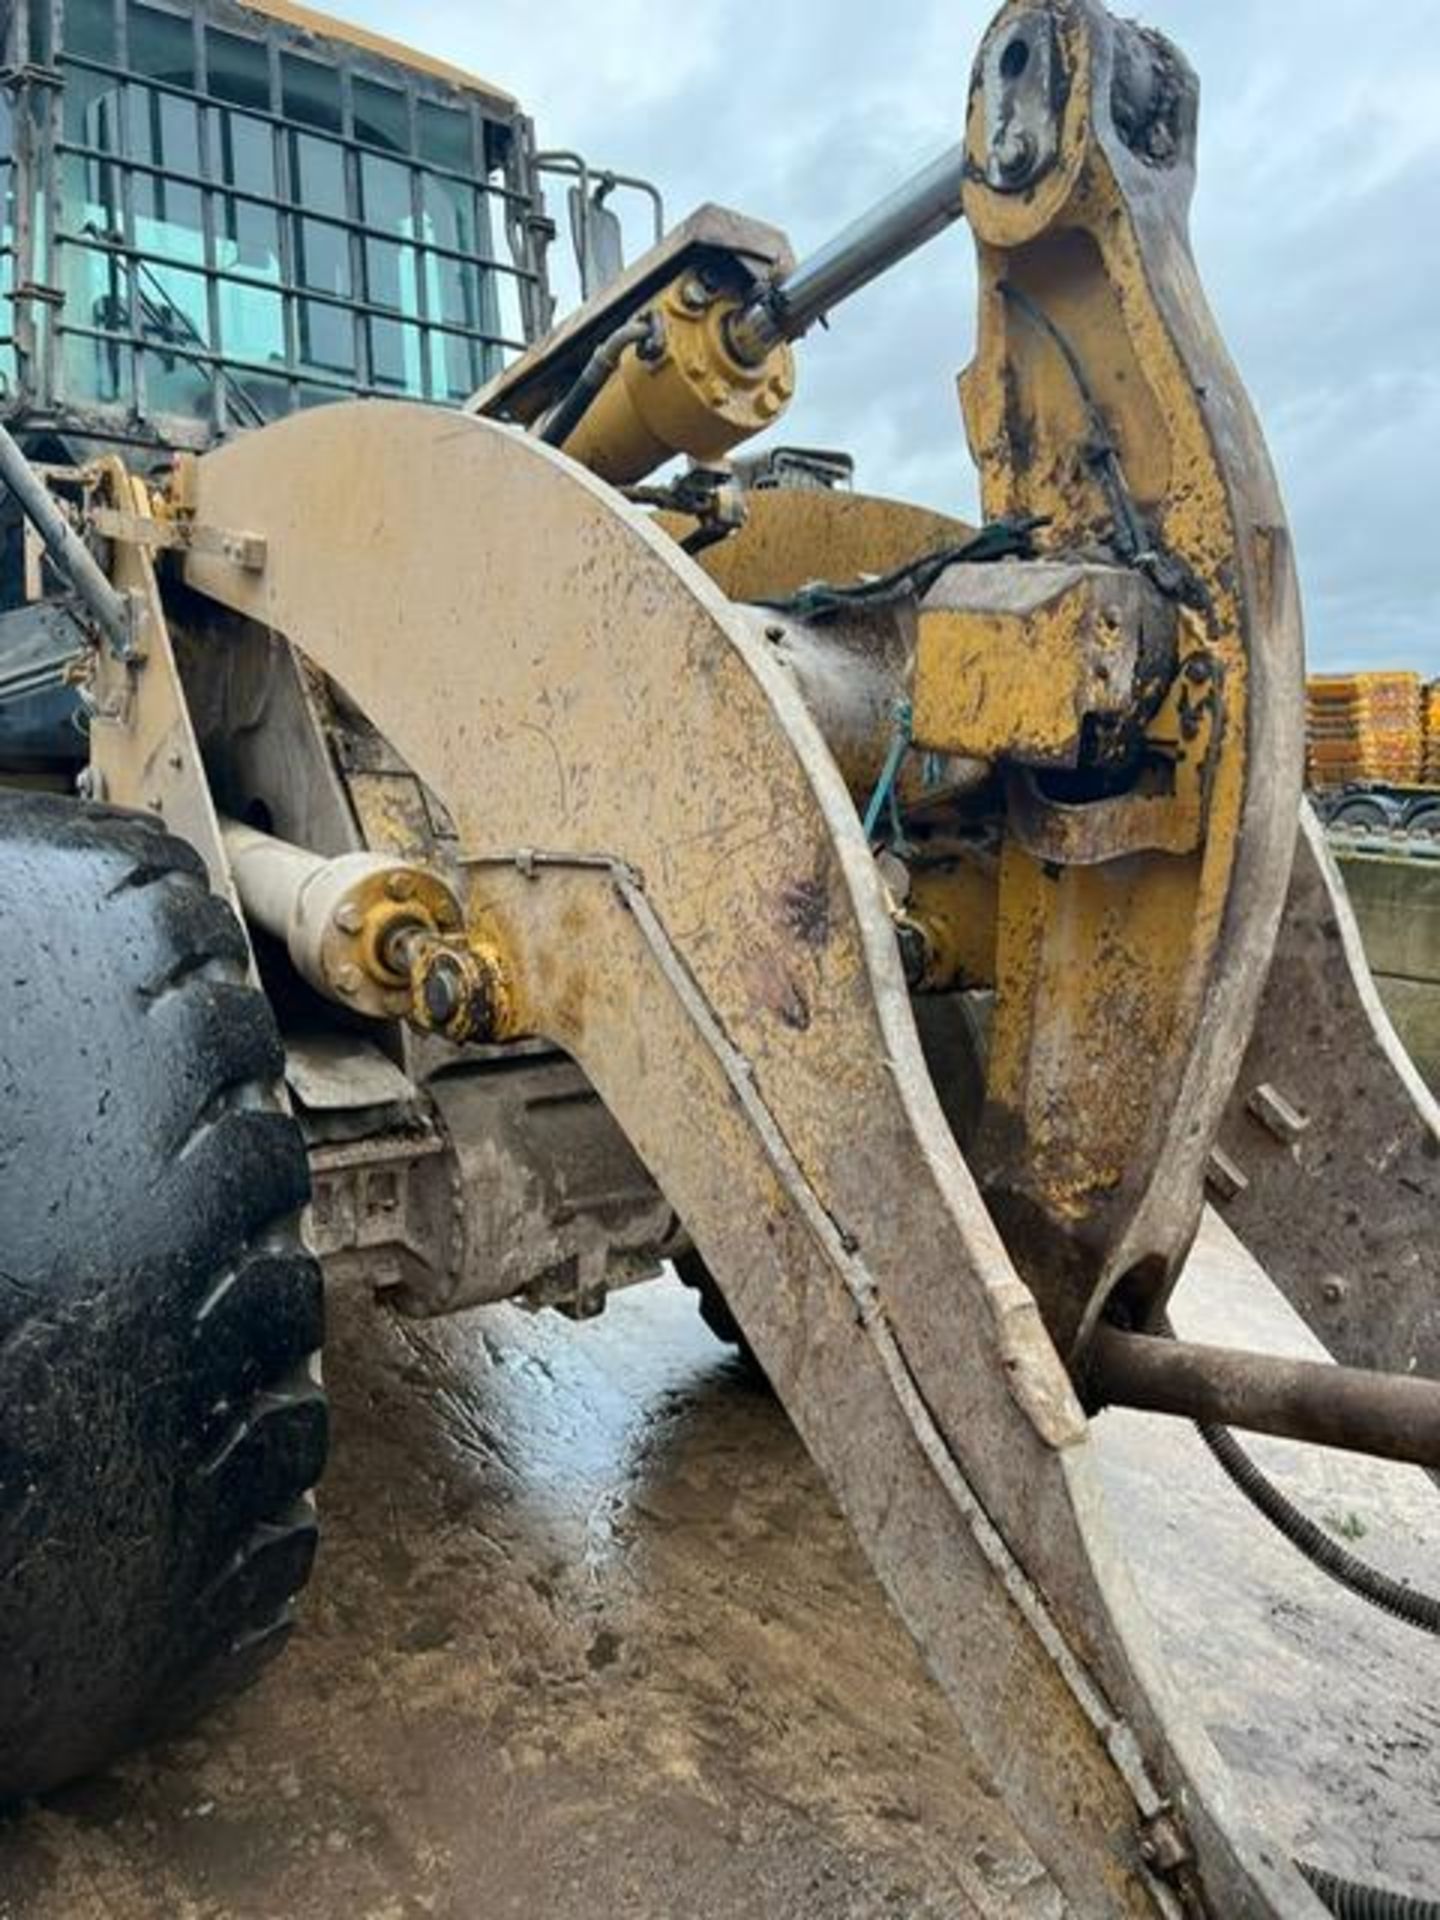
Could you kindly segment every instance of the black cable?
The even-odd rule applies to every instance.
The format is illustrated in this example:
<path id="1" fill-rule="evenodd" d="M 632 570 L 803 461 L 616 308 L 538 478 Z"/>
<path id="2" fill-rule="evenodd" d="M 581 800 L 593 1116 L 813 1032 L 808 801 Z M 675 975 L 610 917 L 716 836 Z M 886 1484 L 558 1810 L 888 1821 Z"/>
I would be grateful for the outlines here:
<path id="1" fill-rule="evenodd" d="M 1197 1430 L 1210 1452 L 1232 1483 L 1277 1530 L 1321 1571 L 1370 1604 L 1420 1630 L 1440 1637 L 1440 1598 L 1392 1578 L 1349 1551 L 1294 1505 L 1226 1427 L 1196 1422 Z"/>
<path id="2" fill-rule="evenodd" d="M 1440 1902 L 1347 1880 L 1326 1870 L 1302 1861 L 1296 1861 L 1297 1869 L 1336 1920 L 1440 1920 Z"/>
<path id="3" fill-rule="evenodd" d="M 1440 1598 L 1390 1577 L 1341 1545 L 1294 1504 L 1269 1477 L 1229 1429 L 1224 1425 L 1195 1421 L 1196 1431 L 1226 1476 L 1266 1520 L 1321 1571 L 1361 1599 L 1418 1630 L 1440 1637 Z M 1168 1313 L 1159 1314 L 1155 1329 L 1166 1339 L 1178 1338 Z"/>
<path id="4" fill-rule="evenodd" d="M 1090 435 L 1088 457 L 1099 475 L 1109 503 L 1121 557 L 1135 565 L 1152 545 L 1129 490 L 1119 455 L 1079 356 L 1063 331 L 1025 291 L 1009 281 L 999 281 L 997 291 L 1050 339 L 1063 359 L 1085 409 Z"/>
<path id="5" fill-rule="evenodd" d="M 1115 546 L 1122 560 L 1144 574 L 1165 596 L 1203 610 L 1208 597 L 1204 586 L 1184 560 L 1163 548 L 1146 524 L 1134 502 L 1119 453 L 1081 359 L 1065 333 L 1028 293 L 1010 281 L 999 281 L 996 287 L 1001 296 L 1047 337 L 1059 352 L 1084 407 L 1090 437 L 1084 456 L 1097 477 L 1110 510 Z"/>
<path id="6" fill-rule="evenodd" d="M 947 568 L 958 563 L 990 562 L 1010 557 L 1034 558 L 1033 533 L 1048 523 L 1048 516 L 1024 516 L 990 522 L 967 541 L 917 557 L 884 574 L 848 585 L 814 581 L 787 597 L 755 602 L 768 610 L 807 619 L 845 611 L 877 607 L 922 596 Z"/>
<path id="7" fill-rule="evenodd" d="M 603 389 L 617 370 L 623 353 L 632 345 L 642 352 L 648 345 L 653 352 L 659 340 L 659 323 L 655 315 L 648 310 L 621 323 L 592 351 L 579 374 L 550 413 L 531 428 L 545 444 L 560 448 L 571 438 Z"/>
<path id="8" fill-rule="evenodd" d="M 1291 1502 L 1244 1449 L 1231 1430 L 1218 1424 L 1195 1422 L 1196 1429 L 1210 1453 L 1238 1491 L 1311 1563 L 1358 1597 L 1404 1623 L 1440 1636 L 1440 1599 L 1391 1578 L 1342 1546 Z M 1299 1859 L 1294 1864 L 1335 1920 L 1440 1920 L 1440 1902 L 1350 1880 Z M 1161 1318 L 1161 1331 L 1175 1337 L 1167 1318 Z"/>

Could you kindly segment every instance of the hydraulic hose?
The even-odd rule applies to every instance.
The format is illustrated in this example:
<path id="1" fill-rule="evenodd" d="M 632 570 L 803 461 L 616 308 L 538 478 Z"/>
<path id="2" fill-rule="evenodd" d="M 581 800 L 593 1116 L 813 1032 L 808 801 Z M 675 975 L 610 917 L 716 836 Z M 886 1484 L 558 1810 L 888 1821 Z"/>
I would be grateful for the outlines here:
<path id="1" fill-rule="evenodd" d="M 591 354 L 579 375 L 539 427 L 538 437 L 547 445 L 561 448 L 573 434 L 615 371 L 624 352 L 631 344 L 640 347 L 654 340 L 657 321 L 648 310 L 614 329 Z"/>
<path id="2" fill-rule="evenodd" d="M 1198 1419 L 1194 1424 L 1204 1444 L 1235 1487 L 1276 1530 L 1321 1571 L 1367 1603 L 1417 1629 L 1440 1637 L 1440 1598 L 1390 1577 L 1341 1545 L 1294 1504 L 1269 1477 L 1225 1425 Z M 1165 1339 L 1177 1337 L 1167 1314 L 1161 1314 L 1156 1328 Z"/>
<path id="3" fill-rule="evenodd" d="M 1297 1861 L 1297 1869 L 1336 1920 L 1440 1920 L 1440 1902 L 1350 1881 L 1311 1864 Z"/>
<path id="4" fill-rule="evenodd" d="M 1394 1579 L 1346 1549 L 1293 1504 L 1268 1477 L 1227 1427 L 1197 1423 L 1197 1430 L 1212 1455 L 1235 1486 L 1266 1519 L 1315 1566 L 1366 1602 L 1422 1631 L 1440 1637 L 1440 1599 Z M 1440 1908 L 1431 1909 L 1440 1920 Z"/>
<path id="5" fill-rule="evenodd" d="M 1440 1636 L 1440 1599 L 1391 1578 L 1342 1546 L 1291 1502 L 1264 1472 L 1226 1426 L 1196 1420 L 1193 1425 L 1212 1456 L 1237 1489 L 1310 1562 L 1362 1600 L 1422 1631 Z M 1440 1902 L 1350 1880 L 1299 1859 L 1294 1865 L 1335 1920 L 1440 1920 Z M 1167 1315 L 1160 1316 L 1157 1329 L 1169 1339 L 1177 1337 Z"/>

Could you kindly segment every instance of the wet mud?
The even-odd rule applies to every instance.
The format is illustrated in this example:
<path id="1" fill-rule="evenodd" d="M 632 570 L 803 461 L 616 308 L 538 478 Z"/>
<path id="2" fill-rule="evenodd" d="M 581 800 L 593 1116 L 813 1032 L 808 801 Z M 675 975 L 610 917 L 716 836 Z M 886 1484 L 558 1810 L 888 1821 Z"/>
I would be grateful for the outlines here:
<path id="1" fill-rule="evenodd" d="M 601 1321 L 579 1326 L 502 1307 L 427 1326 L 393 1319 L 354 1294 L 336 1298 L 327 1369 L 337 1417 L 322 1559 L 292 1648 L 256 1690 L 190 1735 L 0 1825 L 0 1920 L 413 1920 L 589 1919 L 1054 1920 L 1064 1909 L 981 1776 L 779 1409 L 701 1325 L 693 1296 L 669 1280 L 617 1298 Z M 1433 1644 L 1330 1588 L 1238 1501 L 1186 1428 L 1129 1414 L 1104 1418 L 1101 1434 L 1120 1527 L 1184 1684 L 1279 1841 L 1330 1867 L 1414 1890 L 1440 1891 L 1440 1670 Z M 1264 1444 L 1288 1485 L 1391 1570 L 1440 1584 L 1440 1495 L 1419 1473 Z M 1245 1260 L 1220 1229 L 1208 1234 L 1176 1310 L 1182 1325 L 1300 1348 L 1279 1301 L 1256 1290 Z"/>

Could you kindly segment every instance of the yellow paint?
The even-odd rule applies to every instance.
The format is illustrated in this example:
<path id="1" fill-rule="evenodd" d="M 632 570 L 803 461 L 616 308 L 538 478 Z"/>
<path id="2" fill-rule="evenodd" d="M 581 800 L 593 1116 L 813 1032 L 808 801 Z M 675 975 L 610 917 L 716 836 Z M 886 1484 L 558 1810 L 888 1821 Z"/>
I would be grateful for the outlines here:
<path id="1" fill-rule="evenodd" d="M 997 875 L 993 867 L 967 858 L 940 866 L 915 868 L 902 917 L 920 930 L 925 944 L 926 963 L 920 989 L 933 992 L 991 986 L 995 980 L 998 900 Z"/>
<path id="2" fill-rule="evenodd" d="M 1134 647 L 1114 616 L 1097 604 L 1092 577 L 1076 572 L 1046 591 L 1036 573 L 1037 590 L 1032 598 L 993 610 L 975 606 L 923 606 L 919 617 L 914 692 L 914 738 L 921 747 L 991 761 L 1006 757 L 1034 765 L 1072 766 L 1078 763 L 1086 714 L 1120 712 L 1130 696 Z"/>
<path id="3" fill-rule="evenodd" d="M 1267 939 L 1282 902 L 1289 849 L 1276 822 L 1298 791 L 1299 634 L 1282 512 L 1261 442 L 1208 314 L 1188 250 L 1178 182 L 1147 177 L 1132 198 L 1125 179 L 1142 165 L 1122 150 L 1094 84 L 1093 46 L 1084 8 L 1061 4 L 1054 12 L 1070 77 L 1056 165 L 1026 193 L 1002 194 L 983 184 L 984 101 L 973 92 L 967 138 L 978 172 L 966 185 L 966 212 L 977 243 L 981 300 L 977 354 L 960 387 L 986 515 L 1045 514 L 1053 550 L 1084 549 L 1110 534 L 1114 511 L 1088 449 L 1102 432 L 1114 444 L 1135 506 L 1166 552 L 1184 561 L 1203 605 L 1180 610 L 1179 661 L 1203 654 L 1220 687 L 1219 710 L 1205 709 L 1188 740 L 1174 740 L 1183 679 L 1152 723 L 1156 776 L 1087 810 L 1085 864 L 1042 859 L 1012 842 L 1001 864 L 997 998 L 990 1078 L 992 1181 L 1021 1206 L 1069 1223 L 1077 1251 L 1089 1247 L 1098 1299 L 1117 1276 L 1142 1261 L 1170 1273 L 1200 1217 L 1204 1155 L 1234 1041 L 1259 998 Z M 969 660 L 1040 735 L 1061 736 L 1066 700 L 1055 679 L 1060 634 L 1040 635 L 1035 685 L 1000 656 L 999 634 L 982 635 Z M 1074 1299 L 1046 1310 L 1062 1342 L 1076 1333 Z M 1058 329 L 1083 371 L 1089 403 L 1052 331 L 1037 323 L 1025 299 Z M 1260 658 L 1272 682 L 1264 702 L 1252 708 L 1252 665 Z M 965 710 L 967 741 L 985 738 L 983 700 L 978 718 Z M 1056 851 L 1073 821 L 1056 816 Z M 947 696 L 956 714 L 974 688 Z M 1114 858 L 1093 858 L 1108 837 Z"/>
<path id="4" fill-rule="evenodd" d="M 792 350 L 782 342 L 758 367 L 747 366 L 730 352 L 724 327 L 740 303 L 730 297 L 705 296 L 703 305 L 692 304 L 687 294 L 701 287 L 694 273 L 685 273 L 660 294 L 655 306 L 663 331 L 662 351 L 651 358 L 632 345 L 564 447 L 566 453 L 612 484 L 635 483 L 677 454 L 707 465 L 722 459 L 737 445 L 774 424 L 788 406 L 796 387 Z"/>
<path id="5" fill-rule="evenodd" d="M 389 37 L 288 0 L 240 0 L 245 9 L 319 37 L 338 41 L 439 79 L 459 89 L 483 95 L 489 101 L 514 109 L 519 105 L 513 95 L 469 71 L 422 52 Z"/>
<path id="6" fill-rule="evenodd" d="M 961 546 L 974 536 L 974 527 L 950 516 L 910 503 L 840 490 L 772 489 L 747 494 L 745 524 L 727 539 L 705 549 L 698 558 L 700 566 L 731 599 L 746 601 L 783 599 L 816 579 L 844 585 L 892 570 L 942 548 Z M 684 515 L 660 514 L 656 522 L 677 540 L 692 531 L 696 523 Z"/>

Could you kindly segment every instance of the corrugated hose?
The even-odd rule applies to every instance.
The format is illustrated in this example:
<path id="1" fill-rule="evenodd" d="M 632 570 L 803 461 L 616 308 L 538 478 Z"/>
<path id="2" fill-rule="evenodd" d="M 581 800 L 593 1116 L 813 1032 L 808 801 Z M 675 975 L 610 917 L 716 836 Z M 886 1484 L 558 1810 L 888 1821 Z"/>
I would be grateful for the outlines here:
<path id="1" fill-rule="evenodd" d="M 1296 1862 L 1298 1870 L 1336 1920 L 1440 1920 L 1440 1902 L 1349 1881 L 1325 1870 L 1303 1862 Z"/>
<path id="2" fill-rule="evenodd" d="M 1440 1599 L 1389 1576 L 1345 1548 L 1305 1514 L 1274 1483 L 1226 1426 L 1196 1422 L 1196 1430 L 1221 1469 L 1256 1510 L 1317 1568 L 1365 1602 L 1421 1631 L 1440 1636 Z M 1440 1920 L 1440 1901 L 1353 1881 L 1313 1864 L 1297 1860 L 1296 1867 L 1335 1920 Z M 1175 1331 L 1165 1316 L 1160 1329 L 1172 1339 Z"/>

